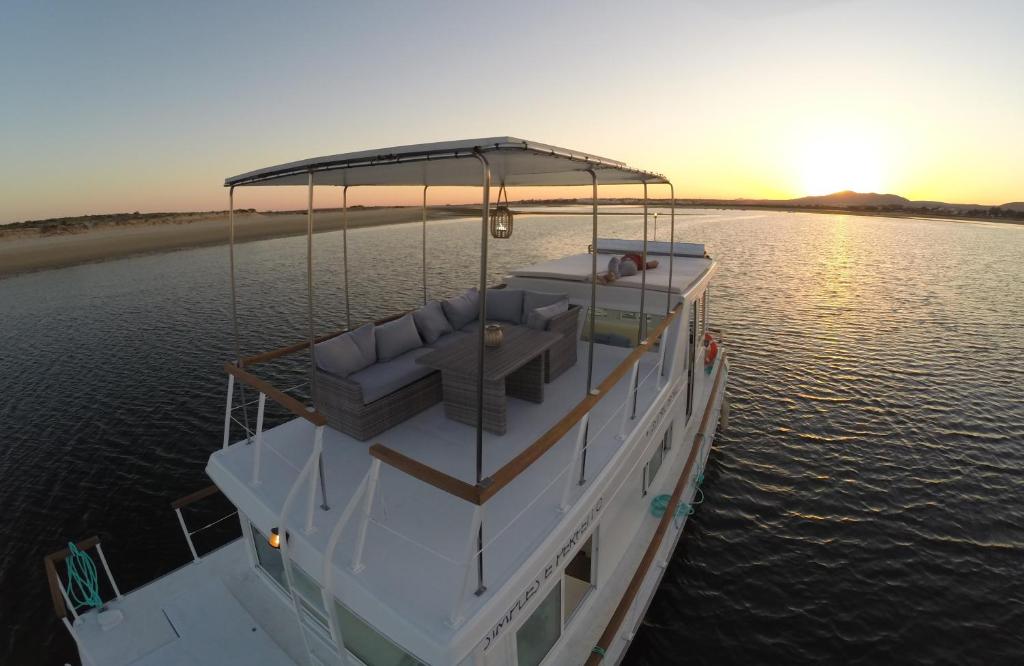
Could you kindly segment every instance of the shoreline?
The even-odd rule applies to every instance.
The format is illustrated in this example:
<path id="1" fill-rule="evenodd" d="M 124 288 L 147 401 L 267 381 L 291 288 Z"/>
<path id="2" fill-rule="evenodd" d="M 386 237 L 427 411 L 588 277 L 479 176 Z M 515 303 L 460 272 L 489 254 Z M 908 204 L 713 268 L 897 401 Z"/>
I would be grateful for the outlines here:
<path id="1" fill-rule="evenodd" d="M 94 228 L 42 233 L 35 229 L 0 229 L 0 279 L 20 274 L 116 259 L 145 254 L 228 244 L 227 212 L 219 211 L 208 213 L 163 214 L 124 223 L 101 224 Z M 235 212 L 235 239 L 237 243 L 305 235 L 307 221 L 305 211 L 267 212 Z M 942 220 L 953 222 L 986 222 L 1024 224 L 1019 220 L 943 216 L 906 212 L 879 212 L 841 209 L 697 204 L 686 202 L 675 205 L 678 210 L 696 209 L 764 211 Z M 348 227 L 354 229 L 417 222 L 423 218 L 420 206 L 404 207 L 361 207 L 348 210 Z M 428 206 L 428 220 L 450 219 L 480 215 L 480 207 L 472 205 Z M 316 210 L 314 234 L 342 229 L 341 209 Z M 585 212 L 531 211 L 523 206 L 522 214 L 540 215 L 590 214 Z M 578 202 L 560 204 L 548 203 L 539 205 L 546 207 L 588 205 Z M 605 211 L 601 215 L 635 215 L 635 212 Z M 656 200 L 650 202 L 652 208 L 666 208 L 667 202 Z"/>

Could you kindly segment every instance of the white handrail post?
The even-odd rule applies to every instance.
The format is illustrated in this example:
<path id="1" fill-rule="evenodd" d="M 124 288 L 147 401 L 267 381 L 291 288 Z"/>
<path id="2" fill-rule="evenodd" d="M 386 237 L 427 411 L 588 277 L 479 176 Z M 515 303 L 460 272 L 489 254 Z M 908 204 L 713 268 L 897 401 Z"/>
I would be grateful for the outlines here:
<path id="1" fill-rule="evenodd" d="M 664 332 L 659 340 L 659 353 L 657 386 L 659 391 L 664 387 L 664 366 L 666 351 L 666 340 L 667 336 Z"/>
<path id="2" fill-rule="evenodd" d="M 308 535 L 314 531 L 313 522 L 316 500 L 317 480 L 322 472 L 323 426 L 317 426 L 315 430 L 313 451 L 312 455 L 311 464 L 318 474 L 311 474 L 308 480 L 309 484 L 307 519 L 305 531 Z"/>
<path id="3" fill-rule="evenodd" d="M 112 574 L 103 552 L 101 544 L 97 542 L 96 548 L 103 567 L 114 591 L 117 599 L 121 599 L 122 596 L 120 591 Z"/>
<path id="4" fill-rule="evenodd" d="M 578 425 L 578 432 L 573 457 L 566 478 L 561 503 L 559 509 L 563 513 L 567 511 L 569 507 L 569 499 L 574 478 L 573 472 L 579 464 L 586 444 L 590 412 L 587 412 L 580 421 Z"/>
<path id="5" fill-rule="evenodd" d="M 71 612 L 76 620 L 80 617 L 75 607 L 72 603 L 68 595 L 65 587 L 63 583 L 60 579 L 58 574 L 57 579 L 58 586 L 67 607 Z"/>
<path id="6" fill-rule="evenodd" d="M 266 394 L 260 391 L 258 403 L 258 410 L 256 426 L 256 431 L 254 457 L 251 485 L 256 486 L 260 485 L 260 473 L 263 433 L 263 426 L 265 410 Z"/>
<path id="7" fill-rule="evenodd" d="M 182 514 L 181 507 L 175 508 L 175 512 L 194 561 L 198 562 L 200 558 L 199 557 L 193 543 Z"/>
<path id="8" fill-rule="evenodd" d="M 362 560 L 367 530 L 372 508 L 373 501 L 380 473 L 381 461 L 375 457 L 371 465 L 370 474 L 365 494 L 365 500 L 354 552 L 354 557 L 350 568 L 353 573 L 360 573 L 365 567 Z"/>
<path id="9" fill-rule="evenodd" d="M 469 588 L 471 584 L 477 558 L 474 546 L 480 532 L 483 516 L 483 505 L 477 505 L 473 512 L 467 539 L 465 565 L 465 572 L 448 624 L 453 628 L 459 626 L 465 619 L 462 615 L 463 606 Z"/>
<path id="10" fill-rule="evenodd" d="M 226 449 L 229 445 L 231 416 L 233 396 L 234 386 L 234 375 L 229 374 L 224 424 L 223 444 L 222 448 Z"/>
<path id="11" fill-rule="evenodd" d="M 623 440 L 627 437 L 627 427 L 629 422 L 632 418 L 630 407 L 630 403 L 635 390 L 638 373 L 639 363 L 639 358 L 633 365 L 629 382 L 627 386 L 627 392 L 626 399 L 623 404 L 623 416 L 620 431 L 619 438 Z"/>

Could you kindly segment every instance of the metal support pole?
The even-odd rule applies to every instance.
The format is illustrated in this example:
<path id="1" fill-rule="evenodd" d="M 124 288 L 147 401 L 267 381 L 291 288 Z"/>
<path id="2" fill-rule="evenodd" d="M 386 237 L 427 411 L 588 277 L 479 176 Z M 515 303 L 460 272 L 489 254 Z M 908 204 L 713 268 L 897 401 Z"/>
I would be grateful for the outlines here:
<path id="1" fill-rule="evenodd" d="M 200 559 L 195 548 L 183 517 L 180 507 L 175 509 L 176 514 L 185 538 L 194 561 L 198 562 Z"/>
<path id="2" fill-rule="evenodd" d="M 223 442 L 222 449 L 228 448 L 230 441 L 230 432 L 231 416 L 234 387 L 234 375 L 229 374 L 225 413 Z"/>
<path id="3" fill-rule="evenodd" d="M 58 576 L 57 584 L 67 607 L 71 612 L 76 621 L 79 617 L 79 615 L 74 605 L 71 601 L 64 585 Z"/>
<path id="4" fill-rule="evenodd" d="M 597 268 L 598 244 L 598 186 L 596 172 L 592 169 L 587 169 L 592 178 L 592 228 L 591 287 L 589 315 L 588 365 L 587 374 L 587 392 L 588 396 L 594 390 L 592 386 L 596 321 Z M 578 484 L 583 485 L 586 479 L 586 469 L 587 449 L 583 447 Z M 583 435 L 586 440 L 589 436 L 587 430 L 589 426 L 589 418 Z"/>
<path id="5" fill-rule="evenodd" d="M 240 350 L 240 339 L 237 312 L 237 293 L 235 273 L 234 241 L 235 237 L 233 194 L 234 186 L 230 186 L 229 191 L 229 254 L 231 301 L 231 313 L 236 367 L 242 367 L 242 358 Z M 240 386 L 242 401 L 243 420 L 248 438 L 249 428 L 247 415 L 248 411 L 244 385 Z"/>
<path id="6" fill-rule="evenodd" d="M 313 173 L 311 169 L 308 174 L 307 240 L 307 310 L 310 362 L 311 392 L 314 405 L 316 404 L 318 396 L 318 389 L 315 354 L 314 307 L 313 284 L 313 266 L 312 249 L 313 227 L 313 200 L 314 192 Z"/>
<path id="7" fill-rule="evenodd" d="M 351 569 L 355 573 L 361 572 L 365 567 L 362 560 L 368 526 L 374 497 L 379 479 L 381 463 L 380 459 L 374 458 L 371 464 L 370 474 L 365 493 L 365 500 L 362 518 L 359 525 Z"/>
<path id="8" fill-rule="evenodd" d="M 637 336 L 637 345 L 645 337 L 646 323 L 645 305 L 646 283 L 647 246 L 648 234 L 648 194 L 646 180 L 643 183 L 643 231 L 642 260 L 643 266 L 638 267 L 641 275 L 641 288 L 640 309 Z"/>
<path id="9" fill-rule="evenodd" d="M 263 443 L 263 425 L 265 412 L 266 394 L 261 392 L 259 394 L 256 430 L 253 469 L 251 485 L 256 486 L 260 485 L 260 472 Z"/>
<path id="10" fill-rule="evenodd" d="M 670 225 L 670 240 L 669 263 L 669 283 L 667 292 L 666 313 L 666 317 L 672 309 L 672 301 L 673 297 L 671 289 L 672 289 L 674 260 L 674 225 L 675 205 L 674 186 L 669 182 L 671 202 Z"/>
<path id="11" fill-rule="evenodd" d="M 483 480 L 483 427 L 484 409 L 483 404 L 484 382 L 483 374 L 486 313 L 488 241 L 489 203 L 489 192 L 491 184 L 491 173 L 487 159 L 480 151 L 474 153 L 482 165 L 482 195 L 480 276 L 479 299 L 478 369 L 477 378 L 477 396 L 476 465 L 476 481 L 478 486 Z M 479 597 L 486 589 L 483 576 L 483 525 L 481 520 L 478 533 L 478 587 L 475 593 Z"/>
<path id="12" fill-rule="evenodd" d="M 422 262 L 423 284 L 423 300 L 425 306 L 427 302 L 427 247 L 426 243 L 427 239 L 427 190 L 429 186 L 425 185 L 423 189 L 422 218 Z"/>
<path id="13" fill-rule="evenodd" d="M 315 466 L 319 476 L 319 484 L 323 498 L 323 503 L 321 507 L 325 512 L 328 508 L 326 501 L 325 486 L 322 457 L 323 443 L 323 434 L 324 426 L 317 426 L 314 435 L 314 444 L 311 464 Z M 313 521 L 317 484 L 316 480 L 312 479 L 312 469 L 310 473 L 307 514 L 307 522 L 304 530 L 308 534 L 314 532 Z"/>
<path id="14" fill-rule="evenodd" d="M 350 186 L 344 185 L 342 192 L 342 230 L 343 252 L 343 269 L 346 319 L 346 329 L 352 330 L 350 299 L 347 245 L 347 191 Z"/>

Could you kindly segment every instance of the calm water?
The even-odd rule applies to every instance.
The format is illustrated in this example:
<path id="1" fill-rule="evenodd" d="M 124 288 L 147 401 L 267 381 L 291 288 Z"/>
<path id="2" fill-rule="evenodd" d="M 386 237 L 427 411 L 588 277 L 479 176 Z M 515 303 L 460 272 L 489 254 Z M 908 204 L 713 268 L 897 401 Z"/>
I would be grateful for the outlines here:
<path id="1" fill-rule="evenodd" d="M 688 211 L 677 218 L 678 238 L 705 243 L 723 265 L 712 293 L 712 324 L 724 329 L 732 360 L 730 428 L 718 439 L 707 469 L 706 501 L 692 519 L 626 663 L 1024 663 L 1024 226 L 802 214 Z M 0 506 L 5 523 L 0 549 L 0 664 L 60 664 L 75 657 L 72 642 L 52 614 L 40 557 L 71 539 L 99 533 L 121 589 L 130 589 L 187 561 L 187 551 L 168 501 L 206 485 L 204 462 L 220 441 L 225 378 L 219 366 L 230 357 L 226 249 L 202 248 L 0 279 Z M 245 354 L 300 340 L 305 334 L 304 238 L 252 242 L 238 248 Z M 350 233 L 354 317 L 360 321 L 416 305 L 420 292 L 418 227 L 403 225 Z M 541 216 L 517 219 L 514 239 L 492 244 L 493 278 L 525 262 L 586 250 L 590 218 Z M 430 227 L 431 294 L 440 297 L 475 281 L 477 231 L 474 221 L 444 221 Z M 337 328 L 344 319 L 339 233 L 317 237 L 319 331 Z M 608 217 L 602 235 L 639 236 L 639 218 Z M 274 379 L 288 383 L 301 372 L 288 364 L 273 369 Z M 196 526 L 221 513 L 215 505 L 193 513 Z"/>

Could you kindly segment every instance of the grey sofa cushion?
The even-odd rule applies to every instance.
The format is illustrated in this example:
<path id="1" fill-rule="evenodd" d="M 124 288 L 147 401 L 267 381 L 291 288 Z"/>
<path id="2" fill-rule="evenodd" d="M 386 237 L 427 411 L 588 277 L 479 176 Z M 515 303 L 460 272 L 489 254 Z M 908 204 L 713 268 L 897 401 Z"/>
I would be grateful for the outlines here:
<path id="1" fill-rule="evenodd" d="M 314 349 L 317 367 L 325 371 L 343 378 L 359 371 L 373 364 L 376 360 L 375 353 L 368 357 L 356 342 L 355 331 L 328 339 L 315 345 Z"/>
<path id="2" fill-rule="evenodd" d="M 435 371 L 425 365 L 417 364 L 415 359 L 431 350 L 421 347 L 404 353 L 391 360 L 377 363 L 352 375 L 349 379 L 359 384 L 362 390 L 364 404 L 368 404 L 397 391 Z"/>
<path id="3" fill-rule="evenodd" d="M 527 324 L 529 315 L 532 310 L 559 302 L 568 298 L 567 294 L 525 290 L 524 295 L 523 304 L 520 323 Z"/>
<path id="4" fill-rule="evenodd" d="M 568 311 L 569 303 L 567 298 L 564 298 L 557 302 L 531 310 L 528 316 L 526 324 L 528 328 L 539 330 L 547 330 L 550 320 L 557 315 Z"/>
<path id="5" fill-rule="evenodd" d="M 479 294 L 476 288 L 471 288 L 461 295 L 442 302 L 443 311 L 453 328 L 457 329 L 461 329 L 468 323 L 478 318 L 479 310 Z"/>
<path id="6" fill-rule="evenodd" d="M 436 301 L 432 301 L 412 313 L 418 331 L 424 342 L 429 345 L 433 343 L 442 336 L 454 330 L 445 315 L 440 303 Z"/>
<path id="7" fill-rule="evenodd" d="M 412 313 L 408 313 L 397 319 L 377 326 L 375 331 L 376 345 L 376 355 L 378 362 L 387 361 L 392 359 L 411 350 L 421 347 L 423 343 L 415 324 Z"/>
<path id="8" fill-rule="evenodd" d="M 368 359 L 370 363 L 375 362 L 377 357 L 376 350 L 375 332 L 376 328 L 373 323 L 367 323 L 347 334 L 352 336 L 352 338 L 364 356 Z"/>
<path id="9" fill-rule="evenodd" d="M 486 296 L 487 305 L 486 312 L 488 321 L 498 321 L 516 324 L 521 323 L 524 294 L 522 289 L 498 289 L 488 290 Z"/>

